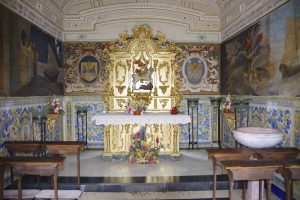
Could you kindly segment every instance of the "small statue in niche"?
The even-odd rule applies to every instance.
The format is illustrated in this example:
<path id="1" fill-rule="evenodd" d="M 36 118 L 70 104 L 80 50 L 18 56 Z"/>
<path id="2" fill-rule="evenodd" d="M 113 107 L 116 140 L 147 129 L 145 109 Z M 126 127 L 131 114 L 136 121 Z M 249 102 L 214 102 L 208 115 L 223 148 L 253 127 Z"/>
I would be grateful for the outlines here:
<path id="1" fill-rule="evenodd" d="M 152 67 L 148 68 L 149 62 L 149 60 L 142 61 L 144 60 L 140 59 L 138 60 L 136 60 L 133 62 L 134 66 L 134 73 L 132 74 L 133 84 L 133 89 L 138 90 L 150 90 L 150 92 L 153 88 L 152 79 L 152 75 L 154 71 L 154 70 Z"/>

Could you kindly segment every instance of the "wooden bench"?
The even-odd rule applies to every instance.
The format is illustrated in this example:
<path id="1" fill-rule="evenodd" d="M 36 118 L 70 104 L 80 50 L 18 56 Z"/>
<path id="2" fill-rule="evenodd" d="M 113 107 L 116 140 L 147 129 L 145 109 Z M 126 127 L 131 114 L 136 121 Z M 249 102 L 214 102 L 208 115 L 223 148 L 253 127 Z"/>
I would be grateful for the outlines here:
<path id="1" fill-rule="evenodd" d="M 236 149 L 232 148 L 230 149 L 207 149 L 209 159 L 212 159 L 213 163 L 213 199 L 215 200 L 216 196 L 216 184 L 217 180 L 216 171 L 217 166 L 223 167 L 221 161 L 232 160 L 248 160 L 252 157 L 253 157 L 255 153 L 253 150 L 249 149 Z M 245 194 L 243 189 L 243 191 L 243 197 Z"/>
<path id="2" fill-rule="evenodd" d="M 255 150 L 256 156 L 259 159 L 268 159 L 285 160 L 296 159 L 299 154 L 300 154 L 300 150 L 297 148 L 292 147 L 288 148 L 273 148 L 257 149 L 253 149 L 254 152 Z"/>
<path id="3" fill-rule="evenodd" d="M 233 189 L 234 181 L 236 180 L 259 181 L 266 180 L 267 186 L 267 194 L 266 198 L 267 200 L 271 200 L 271 181 L 273 180 L 273 176 L 276 171 L 280 168 L 284 166 L 283 162 L 274 160 L 232 160 L 228 161 L 221 161 L 222 164 L 227 171 L 228 172 L 229 186 L 229 199 L 233 199 Z M 261 195 L 258 196 L 261 197 Z"/>
<path id="4" fill-rule="evenodd" d="M 238 160 L 248 160 L 252 158 L 255 159 L 274 159 L 279 160 L 292 159 L 296 159 L 300 152 L 300 150 L 296 148 L 271 148 L 261 149 L 241 148 L 230 148 L 226 149 L 207 149 L 208 154 L 208 158 L 213 160 L 213 199 L 215 199 L 216 189 L 216 167 L 218 166 L 222 167 L 221 161 Z M 245 192 L 243 189 L 243 196 L 245 196 Z"/>
<path id="5" fill-rule="evenodd" d="M 285 166 L 278 169 L 278 173 L 282 174 L 283 178 L 284 176 L 285 185 L 286 199 L 288 200 L 293 199 L 293 181 L 296 180 L 300 180 L 300 160 L 290 160 L 286 161 L 283 161 L 284 165 Z"/>
<path id="6" fill-rule="evenodd" d="M 0 157 L 0 164 L 1 162 L 0 169 L 0 199 L 3 199 L 3 179 L 4 173 L 6 169 L 12 166 L 16 175 L 18 175 L 18 199 L 22 199 L 22 176 L 25 175 L 34 175 L 49 176 L 53 176 L 54 180 L 54 195 L 56 200 L 58 199 L 57 188 L 57 184 L 58 170 L 62 168 L 63 168 L 63 163 L 65 158 L 60 156 L 56 156 L 58 157 Z"/>
<path id="7" fill-rule="evenodd" d="M 23 142 L 17 142 L 17 144 L 16 144 L 13 142 L 5 142 L 4 145 L 6 148 L 10 156 L 14 156 L 16 154 L 23 153 L 21 154 L 27 153 L 31 153 L 38 156 L 42 155 L 43 149 L 41 144 L 37 143 L 28 144 L 26 143 L 23 144 Z"/>
<path id="8" fill-rule="evenodd" d="M 85 145 L 84 141 L 6 141 L 4 144 L 8 151 L 13 153 L 16 149 L 18 153 L 19 152 L 23 149 L 24 152 L 27 149 L 33 149 L 40 145 L 39 147 L 43 150 L 50 154 L 77 154 L 77 188 L 80 189 L 80 151 L 84 150 Z"/>

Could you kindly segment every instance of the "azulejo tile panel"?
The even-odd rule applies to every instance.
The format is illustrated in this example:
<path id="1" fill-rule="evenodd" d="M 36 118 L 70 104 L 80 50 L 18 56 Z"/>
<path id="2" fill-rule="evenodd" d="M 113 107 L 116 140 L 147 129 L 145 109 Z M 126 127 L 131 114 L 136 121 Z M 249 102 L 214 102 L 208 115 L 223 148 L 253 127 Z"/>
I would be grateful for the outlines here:
<path id="1" fill-rule="evenodd" d="M 296 147 L 300 148 L 300 109 L 296 109 L 298 110 L 295 110 L 295 115 L 294 120 L 295 118 L 294 125 L 294 133 L 295 141 L 294 143 Z"/>
<path id="2" fill-rule="evenodd" d="M 105 114 L 106 112 L 105 105 L 102 100 L 101 96 L 85 96 L 81 97 L 66 97 L 67 102 L 66 107 L 67 105 L 67 117 L 66 119 L 68 123 L 66 126 L 67 132 L 67 138 L 74 140 L 78 140 L 78 135 L 80 140 L 85 141 L 85 135 L 87 132 L 87 139 L 88 147 L 103 148 L 103 140 L 104 126 L 98 126 L 94 124 L 91 120 L 92 116 L 96 114 Z M 87 111 L 87 127 L 86 125 L 85 116 L 82 118 L 80 115 L 77 122 L 77 109 L 85 108 Z"/>
<path id="3" fill-rule="evenodd" d="M 34 111 L 43 111 L 50 97 L 24 97 L 22 98 L 0 98 L 0 156 L 6 153 L 4 148 L 3 143 L 8 140 L 32 140 L 37 138 L 33 138 L 33 131 L 37 132 L 36 131 L 40 129 L 33 129 L 32 115 Z M 46 139 L 49 140 L 62 140 L 62 133 L 61 129 L 62 125 L 62 119 L 55 128 L 55 130 L 52 134 L 48 132 Z"/>
<path id="4" fill-rule="evenodd" d="M 199 143 L 206 142 L 210 142 L 211 140 L 211 120 L 210 103 L 206 101 L 204 102 L 199 102 L 198 110 L 199 110 L 198 122 L 199 128 L 198 126 L 199 141 L 198 141 Z"/>
<path id="5" fill-rule="evenodd" d="M 282 143 L 280 144 L 283 146 L 290 146 L 291 144 L 291 112 L 289 109 L 285 108 L 286 109 L 280 108 L 268 108 L 267 113 L 268 118 L 267 121 L 267 127 L 273 128 L 281 130 L 284 134 Z"/>
<path id="6" fill-rule="evenodd" d="M 283 140 L 280 146 L 294 146 L 293 140 L 296 140 L 296 127 L 293 133 L 292 121 L 294 117 L 296 124 L 296 115 L 293 115 L 294 109 L 294 102 L 289 100 L 283 101 L 285 100 L 265 100 L 263 101 L 254 101 L 254 103 L 250 104 L 249 113 L 249 126 L 265 127 L 274 128 L 281 130 L 284 134 Z"/>

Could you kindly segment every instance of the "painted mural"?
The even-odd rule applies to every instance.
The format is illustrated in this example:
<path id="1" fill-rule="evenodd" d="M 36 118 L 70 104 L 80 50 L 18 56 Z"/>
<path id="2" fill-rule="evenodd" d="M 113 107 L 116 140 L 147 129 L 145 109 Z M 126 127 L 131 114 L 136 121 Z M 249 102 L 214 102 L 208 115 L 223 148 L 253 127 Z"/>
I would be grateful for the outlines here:
<path id="1" fill-rule="evenodd" d="M 180 73 L 180 77 L 183 83 L 181 90 L 184 94 L 189 94 L 212 93 L 220 93 L 220 77 L 219 70 L 220 72 L 219 58 L 220 52 L 219 45 L 207 44 L 201 44 L 179 44 L 179 46 L 182 51 L 182 53 L 177 62 L 181 68 Z"/>
<path id="2" fill-rule="evenodd" d="M 64 44 L 65 85 L 64 92 L 69 95 L 88 94 L 100 94 L 104 91 L 103 82 L 108 78 L 105 67 L 108 61 L 108 57 L 105 53 L 107 47 L 107 43 L 95 42 L 69 42 Z M 180 77 L 183 83 L 181 90 L 184 93 L 188 94 L 211 93 L 220 93 L 220 64 L 219 66 L 220 52 L 219 45 L 207 44 L 178 44 L 178 47 L 182 50 L 182 54 L 177 61 L 180 67 Z M 140 67 L 144 63 L 135 63 L 135 66 Z M 140 77 L 133 77 L 134 80 L 138 80 Z"/>
<path id="3" fill-rule="evenodd" d="M 104 52 L 105 47 L 105 43 L 92 42 L 88 43 L 64 43 L 64 54 L 65 76 L 65 85 L 64 90 L 65 94 L 78 94 L 87 93 L 91 94 L 95 93 L 99 93 L 104 92 L 103 83 L 107 78 L 105 67 L 108 60 L 107 56 Z"/>
<path id="4" fill-rule="evenodd" d="M 300 13 L 296 11 L 300 9 L 300 4 L 298 0 L 293 0 L 288 2 L 263 18 L 247 29 L 221 45 L 222 63 L 222 94 L 248 95 L 271 96 L 300 96 L 300 87 L 298 87 L 300 76 Z"/>
<path id="5" fill-rule="evenodd" d="M 11 12 L 6 8 L 0 6 L 1 17 L 0 22 L 0 38 L 1 70 L 0 96 L 46 96 L 54 94 L 60 95 L 63 94 L 63 67 L 62 46 L 61 42 L 48 35 L 21 17 Z"/>

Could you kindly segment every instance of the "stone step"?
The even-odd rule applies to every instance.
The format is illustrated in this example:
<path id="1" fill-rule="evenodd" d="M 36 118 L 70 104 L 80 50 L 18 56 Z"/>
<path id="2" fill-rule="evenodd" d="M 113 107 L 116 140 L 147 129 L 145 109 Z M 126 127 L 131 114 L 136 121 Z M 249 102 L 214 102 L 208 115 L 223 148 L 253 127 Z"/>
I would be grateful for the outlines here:
<path id="1" fill-rule="evenodd" d="M 82 191 L 87 192 L 163 192 L 186 191 L 208 191 L 212 190 L 213 184 L 213 176 L 209 175 L 203 175 L 199 176 L 169 176 L 147 177 L 81 177 L 81 183 Z M 58 188 L 62 190 L 71 190 L 76 189 L 76 177 L 59 177 L 58 182 Z M 217 175 L 217 190 L 228 190 L 228 180 L 227 175 Z M 24 176 L 23 189 L 30 189 L 37 188 L 36 178 L 31 176 Z M 48 177 L 41 177 L 41 183 L 39 189 L 51 189 L 50 178 Z M 235 181 L 234 189 L 242 189 L 242 181 Z M 16 182 L 9 188 L 17 188 Z"/>

